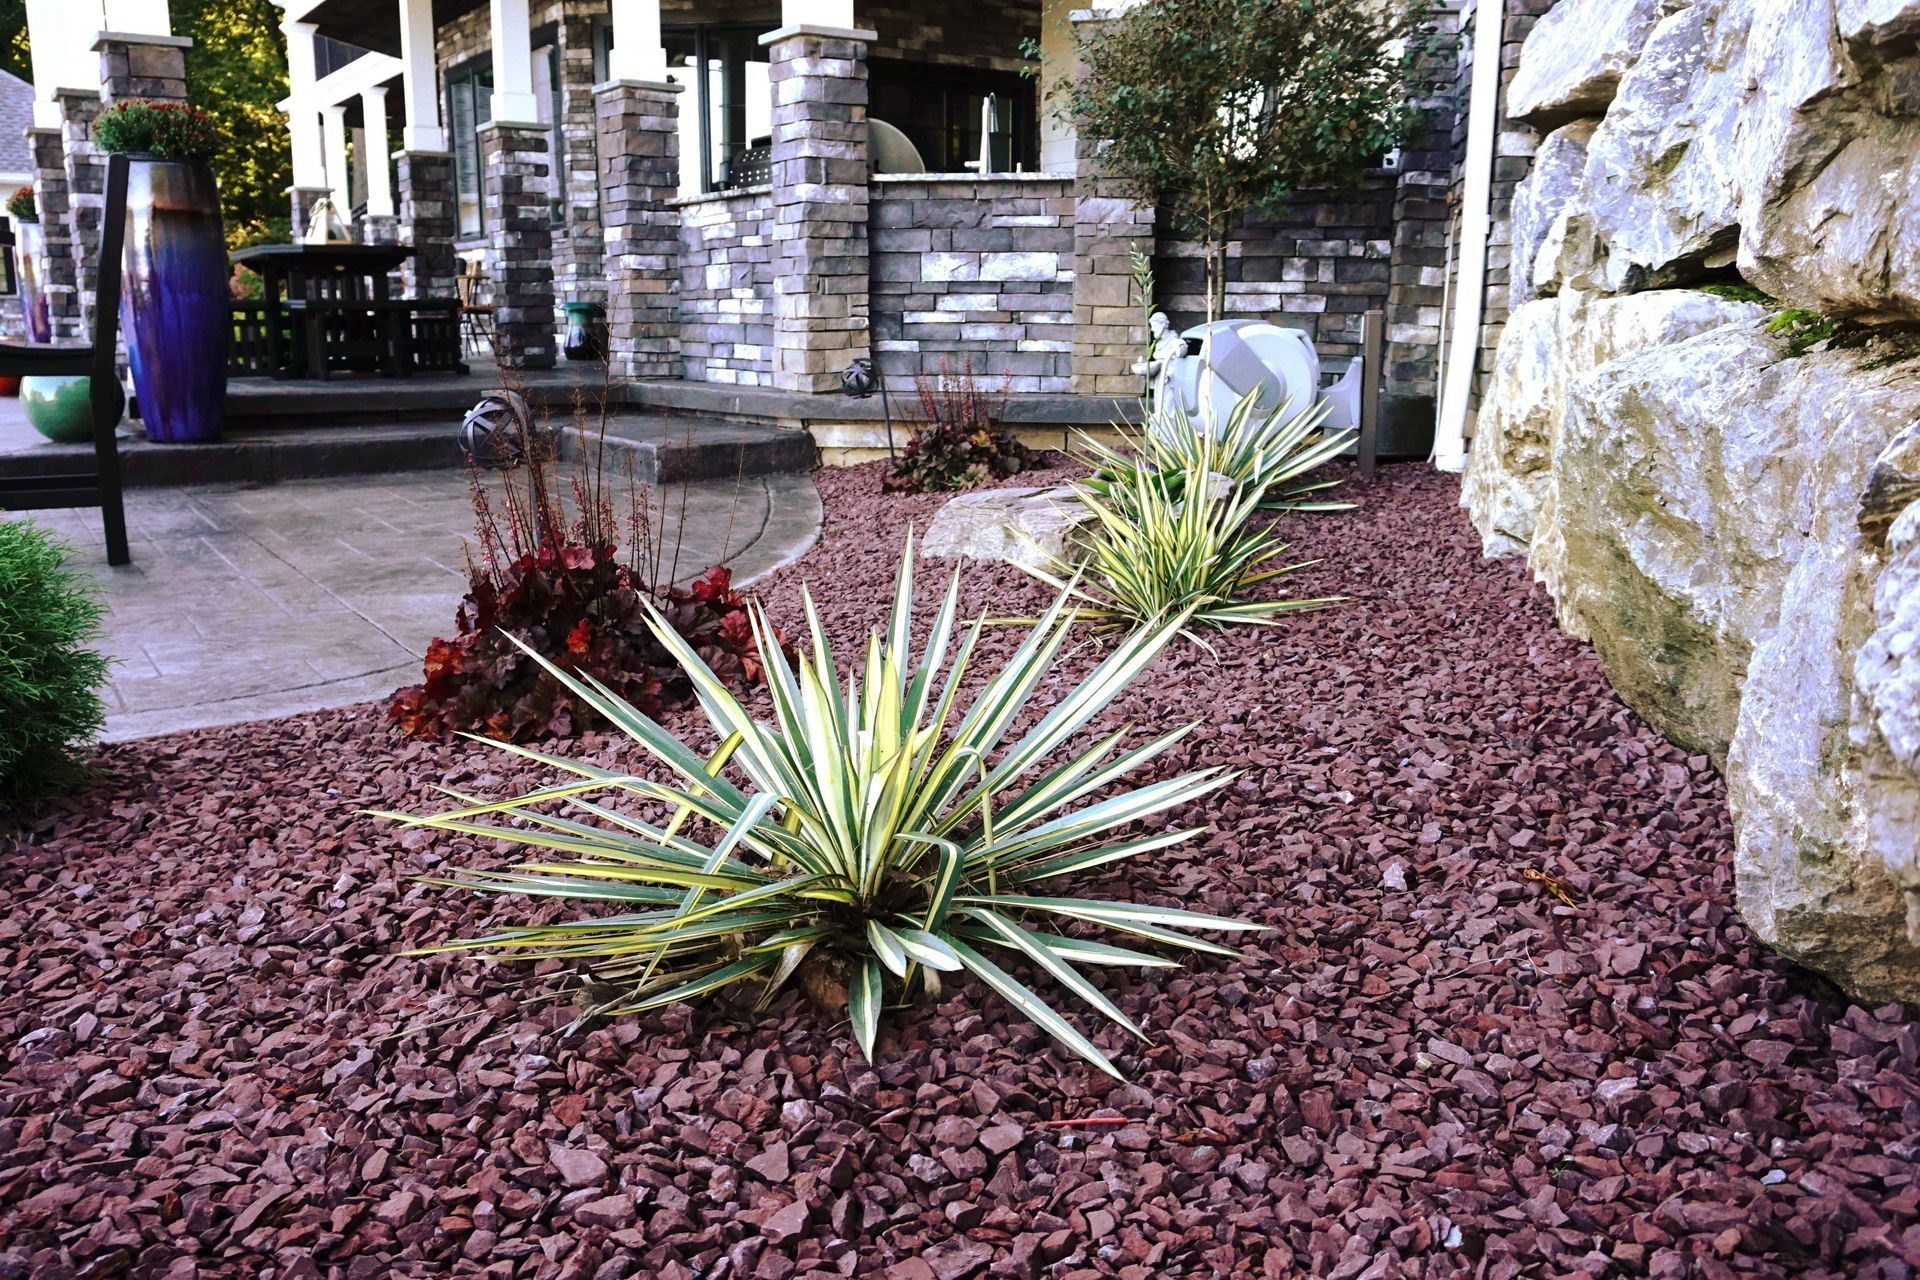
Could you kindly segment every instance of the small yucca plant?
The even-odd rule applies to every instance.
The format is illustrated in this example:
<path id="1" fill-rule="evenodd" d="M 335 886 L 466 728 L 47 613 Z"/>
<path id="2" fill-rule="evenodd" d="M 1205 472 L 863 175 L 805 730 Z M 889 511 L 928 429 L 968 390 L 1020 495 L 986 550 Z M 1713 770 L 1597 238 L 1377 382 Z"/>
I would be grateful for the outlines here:
<path id="1" fill-rule="evenodd" d="M 1106 1054 L 985 951 L 1008 951 L 1132 1033 L 1144 1033 L 1082 973 L 1092 966 L 1177 967 L 1161 956 L 1045 929 L 1090 924 L 1169 946 L 1226 956 L 1237 954 L 1181 930 L 1251 930 L 1262 926 L 1179 909 L 1046 894 L 1058 878 L 1179 843 L 1206 829 L 1148 822 L 1227 783 L 1234 773 L 1216 767 L 1093 798 L 1183 739 L 1191 724 L 1124 750 L 1125 726 L 1061 761 L 1055 754 L 1105 708 L 1187 622 L 1182 613 L 1127 638 L 1015 742 L 1002 746 L 1069 639 L 1073 618 L 1064 592 L 961 713 L 959 694 L 984 623 L 976 619 L 948 663 L 957 631 L 959 575 L 951 582 L 916 665 L 909 644 L 914 554 L 908 538 L 886 636 L 870 635 L 864 673 L 842 683 L 812 599 L 805 602 L 813 653 L 794 670 L 757 603 L 750 610 L 767 664 L 773 719 L 759 722 L 660 615 L 649 609 L 656 637 L 683 665 L 722 748 L 708 761 L 597 682 L 550 670 L 676 777 L 666 784 L 500 743 L 489 744 L 574 774 L 581 780 L 431 816 L 384 815 L 415 825 L 494 838 L 566 856 L 430 879 L 429 883 L 620 905 L 615 916 L 522 927 L 417 952 L 481 949 L 504 957 L 576 959 L 621 992 L 595 1012 L 620 1015 L 692 999 L 752 979 L 764 1004 L 794 978 L 812 995 L 841 990 L 857 1043 L 871 1060 L 880 1010 L 951 973 L 970 972 L 1075 1053 L 1118 1077 Z M 598 793 L 625 795 L 671 811 L 659 824 L 588 798 Z M 718 838 L 702 842 L 682 830 L 689 814 L 708 821 Z M 483 821 L 500 815 L 521 820 L 516 827 Z"/>
<path id="2" fill-rule="evenodd" d="M 1108 471 L 1104 483 L 1076 486 L 1077 497 L 1093 518 L 1075 544 L 1087 559 L 1080 571 L 1057 557 L 1027 570 L 1078 601 L 1074 616 L 1117 628 L 1155 628 L 1175 616 L 1217 627 L 1240 623 L 1272 626 L 1285 614 L 1336 604 L 1338 597 L 1246 600 L 1252 589 L 1316 562 L 1284 563 L 1285 544 L 1260 517 L 1272 485 L 1300 474 L 1283 460 L 1301 454 L 1292 431 L 1274 433 L 1270 450 L 1249 449 L 1235 432 L 1218 438 L 1185 428 L 1185 440 L 1163 452 L 1157 465 L 1133 461 Z"/>
<path id="3" fill-rule="evenodd" d="M 1330 408 L 1325 403 L 1296 415 L 1290 402 L 1269 413 L 1258 412 L 1257 392 L 1246 395 L 1230 410 L 1220 431 L 1211 436 L 1196 430 L 1187 414 L 1173 405 L 1156 408 L 1144 431 L 1119 450 L 1085 437 L 1077 451 L 1093 472 L 1085 487 L 1100 495 L 1122 500 L 1121 490 L 1145 470 L 1178 501 L 1189 474 L 1221 474 L 1236 484 L 1260 486 L 1266 492 L 1262 505 L 1267 510 L 1332 511 L 1350 509 L 1351 504 L 1308 500 L 1308 495 L 1334 487 L 1339 481 L 1294 482 L 1336 458 L 1354 443 L 1354 432 L 1326 433 L 1322 429 Z"/>

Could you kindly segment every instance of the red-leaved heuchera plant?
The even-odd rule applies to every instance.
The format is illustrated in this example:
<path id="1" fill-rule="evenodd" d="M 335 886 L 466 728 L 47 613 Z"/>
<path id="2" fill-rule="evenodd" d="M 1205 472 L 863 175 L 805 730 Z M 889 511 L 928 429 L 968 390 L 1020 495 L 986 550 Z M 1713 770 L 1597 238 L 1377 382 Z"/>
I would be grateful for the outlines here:
<path id="1" fill-rule="evenodd" d="M 443 738 L 461 730 L 511 742 L 570 735 L 604 723 L 507 636 L 515 636 L 570 673 L 591 676 L 649 715 L 691 694 L 690 684 L 647 627 L 641 601 L 650 600 L 721 677 L 744 684 L 763 679 L 763 667 L 745 611 L 746 599 L 732 587 L 730 570 L 716 565 L 684 589 L 662 585 L 662 558 L 646 494 L 630 485 L 624 531 L 593 467 L 573 479 L 571 504 L 554 495 L 554 461 L 540 448 L 529 448 L 525 472 L 504 484 L 506 514 L 497 514 L 493 497 L 477 472 L 471 478 L 478 548 L 469 554 L 469 589 L 457 612 L 454 635 L 432 641 L 425 658 L 423 683 L 397 691 L 388 707 L 389 720 L 410 737 Z M 623 532 L 629 552 L 624 558 L 618 543 Z"/>

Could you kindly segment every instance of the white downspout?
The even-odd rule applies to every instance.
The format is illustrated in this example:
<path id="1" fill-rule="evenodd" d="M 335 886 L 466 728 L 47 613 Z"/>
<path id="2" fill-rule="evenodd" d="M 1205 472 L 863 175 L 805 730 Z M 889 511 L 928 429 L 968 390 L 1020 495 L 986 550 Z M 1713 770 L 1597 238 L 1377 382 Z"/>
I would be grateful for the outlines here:
<path id="1" fill-rule="evenodd" d="M 1451 337 L 1431 460 L 1440 471 L 1460 472 L 1466 463 L 1466 423 L 1479 357 L 1486 279 L 1488 242 L 1492 231 L 1491 196 L 1497 135 L 1505 0 L 1480 0 L 1473 33 L 1473 59 L 1460 232 L 1460 258 Z"/>

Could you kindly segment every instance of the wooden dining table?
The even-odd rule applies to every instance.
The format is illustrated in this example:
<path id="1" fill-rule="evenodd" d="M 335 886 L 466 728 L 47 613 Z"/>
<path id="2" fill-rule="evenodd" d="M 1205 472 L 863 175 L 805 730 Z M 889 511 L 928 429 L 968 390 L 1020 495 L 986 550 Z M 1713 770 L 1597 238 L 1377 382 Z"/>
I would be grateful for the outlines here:
<path id="1" fill-rule="evenodd" d="M 231 262 L 256 272 L 263 281 L 264 328 L 272 374 L 277 379 L 326 378 L 336 372 L 377 373 L 390 377 L 406 377 L 416 369 L 414 325 L 419 314 L 453 313 L 456 299 L 404 301 L 393 297 L 388 276 L 414 254 L 412 247 L 394 244 L 295 244 L 256 245 L 232 253 Z"/>

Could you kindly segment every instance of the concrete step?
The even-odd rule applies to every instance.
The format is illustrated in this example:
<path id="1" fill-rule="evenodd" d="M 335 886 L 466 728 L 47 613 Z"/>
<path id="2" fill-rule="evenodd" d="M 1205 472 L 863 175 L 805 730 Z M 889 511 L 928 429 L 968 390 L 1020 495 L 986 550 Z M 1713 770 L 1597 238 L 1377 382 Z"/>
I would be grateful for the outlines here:
<path id="1" fill-rule="evenodd" d="M 462 411 L 437 413 L 431 420 L 370 425 L 323 425 L 229 430 L 219 442 L 203 444 L 153 444 L 142 439 L 122 440 L 119 454 L 127 488 L 223 483 L 275 483 L 293 480 L 459 468 L 466 464 L 456 430 Z M 817 452 L 804 430 L 621 411 L 608 418 L 606 439 L 608 465 L 649 484 L 801 473 L 813 468 Z M 92 469 L 92 447 L 39 442 L 0 452 L 0 477 L 56 474 Z M 598 444 L 597 424 L 567 423 L 561 418 L 563 457 Z"/>

